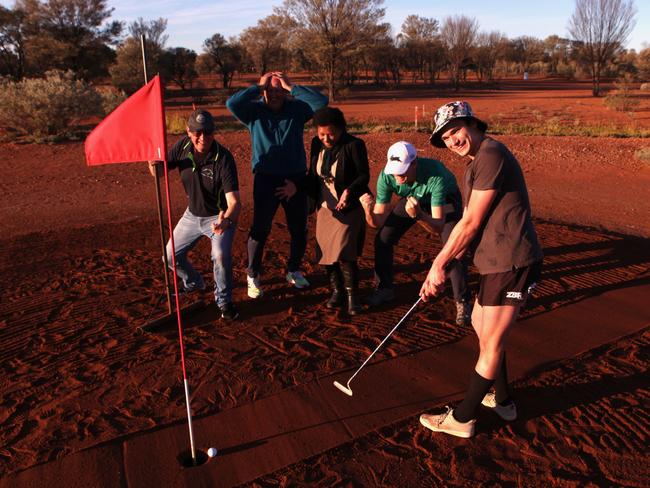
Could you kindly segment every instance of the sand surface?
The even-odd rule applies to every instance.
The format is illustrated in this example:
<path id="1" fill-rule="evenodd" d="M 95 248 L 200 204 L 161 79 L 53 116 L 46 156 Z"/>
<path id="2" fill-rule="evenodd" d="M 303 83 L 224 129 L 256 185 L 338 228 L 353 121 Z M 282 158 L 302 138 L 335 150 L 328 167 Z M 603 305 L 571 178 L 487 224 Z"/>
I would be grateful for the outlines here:
<path id="1" fill-rule="evenodd" d="M 185 407 L 177 338 L 173 324 L 154 334 L 137 335 L 134 328 L 165 312 L 153 183 L 143 163 L 86 168 L 80 143 L 47 146 L 0 144 L 2 205 L 0 331 L 0 486 L 82 486 L 84 467 L 97 464 L 94 448 L 114 449 L 115 441 L 141 443 L 166 427 L 183 426 Z M 431 433 L 418 426 L 417 413 L 445 405 L 441 400 L 315 453 L 305 448 L 292 462 L 258 474 L 250 486 L 457 486 L 480 485 L 571 486 L 648 486 L 648 357 L 650 338 L 647 320 L 639 319 L 637 328 L 624 335 L 553 360 L 519 376 L 514 383 L 522 416 L 510 425 L 482 412 L 477 435 L 471 442 Z M 282 213 L 278 213 L 265 253 L 265 297 L 254 304 L 245 296 L 245 240 L 251 220 L 251 182 L 248 134 L 236 131 L 219 137 L 237 159 L 244 207 L 234 246 L 235 299 L 243 315 L 238 323 L 219 321 L 208 291 L 195 297 L 206 304 L 185 321 L 186 356 L 195 416 L 205 421 L 342 372 L 354 371 L 411 304 L 439 244 L 417 227 L 408 232 L 396 251 L 397 303 L 353 318 L 326 310 L 327 283 L 310 243 L 304 268 L 313 286 L 302 293 L 286 285 L 282 271 L 287 258 L 288 236 Z M 522 162 L 530 192 L 537 228 L 547 257 L 542 286 L 524 316 L 532 320 L 610 292 L 638 289 L 650 280 L 650 167 L 635 159 L 634 152 L 648 143 L 640 139 L 500 136 Z M 453 325 L 454 305 L 448 294 L 434 305 L 422 307 L 378 356 L 378 361 L 394 361 L 398 377 L 403 358 L 473 340 L 471 330 Z M 413 141 L 425 156 L 442 158 L 459 178 L 465 162 L 428 146 L 426 133 L 365 134 L 374 182 L 389 143 L 402 139 Z M 106 486 L 126 485 L 119 449 L 107 457 L 99 476 Z M 588 336 L 608 315 L 600 311 L 591 322 L 568 319 L 566 338 Z M 361 263 L 363 289 L 372 289 L 372 230 Z M 193 253 L 194 262 L 211 283 L 208 244 L 202 242 Z M 176 174 L 172 179 L 174 223 L 184 208 L 184 197 Z M 627 317 L 644 317 L 647 299 L 618 306 Z M 430 368 L 443 369 L 454 362 L 441 356 Z M 64 462 L 66 479 L 54 477 Z M 453 374 L 466 377 L 472 364 Z M 169 478 L 169 486 L 184 486 Z M 314 221 L 309 222 L 313 245 Z"/>

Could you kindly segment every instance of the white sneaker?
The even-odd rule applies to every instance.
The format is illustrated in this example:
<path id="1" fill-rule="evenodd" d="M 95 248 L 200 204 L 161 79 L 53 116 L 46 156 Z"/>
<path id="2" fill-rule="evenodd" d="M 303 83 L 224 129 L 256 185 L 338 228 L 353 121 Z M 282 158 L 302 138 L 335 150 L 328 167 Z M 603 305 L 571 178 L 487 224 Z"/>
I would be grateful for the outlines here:
<path id="1" fill-rule="evenodd" d="M 310 284 L 300 271 L 294 271 L 292 272 L 287 272 L 286 277 L 287 282 L 295 286 L 296 288 L 301 289 L 306 288 L 310 286 Z"/>
<path id="2" fill-rule="evenodd" d="M 441 432 L 464 438 L 469 438 L 473 436 L 475 431 L 475 426 L 476 420 L 474 419 L 464 423 L 457 421 L 453 416 L 453 409 L 447 406 L 447 411 L 439 415 L 423 414 L 420 417 L 420 423 L 427 428 L 435 432 Z"/>
<path id="3" fill-rule="evenodd" d="M 250 298 L 255 299 L 259 298 L 263 296 L 263 291 L 260 284 L 260 280 L 259 275 L 257 277 L 253 277 L 247 276 L 247 293 Z"/>
<path id="4" fill-rule="evenodd" d="M 482 405 L 487 407 L 491 409 L 504 420 L 508 421 L 512 421 L 516 420 L 517 416 L 517 412 L 516 407 L 514 402 L 510 402 L 510 404 L 506 405 L 500 405 L 496 402 L 495 393 L 493 392 L 488 392 L 485 396 L 482 401 Z"/>

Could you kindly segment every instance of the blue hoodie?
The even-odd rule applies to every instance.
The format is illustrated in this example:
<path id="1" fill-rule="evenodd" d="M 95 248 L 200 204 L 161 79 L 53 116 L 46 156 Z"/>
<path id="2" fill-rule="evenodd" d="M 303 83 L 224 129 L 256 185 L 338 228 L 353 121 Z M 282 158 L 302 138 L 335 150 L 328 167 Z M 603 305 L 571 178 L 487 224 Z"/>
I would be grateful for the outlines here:
<path id="1" fill-rule="evenodd" d="M 311 88 L 293 85 L 291 92 L 293 99 L 285 99 L 282 110 L 276 114 L 272 112 L 260 97 L 262 92 L 257 84 L 232 95 L 226 102 L 227 109 L 247 127 L 251 135 L 252 149 L 252 171 L 267 174 L 287 174 L 305 173 L 307 168 L 303 136 L 304 124 L 311 119 L 315 111 L 327 105 L 328 97 Z"/>

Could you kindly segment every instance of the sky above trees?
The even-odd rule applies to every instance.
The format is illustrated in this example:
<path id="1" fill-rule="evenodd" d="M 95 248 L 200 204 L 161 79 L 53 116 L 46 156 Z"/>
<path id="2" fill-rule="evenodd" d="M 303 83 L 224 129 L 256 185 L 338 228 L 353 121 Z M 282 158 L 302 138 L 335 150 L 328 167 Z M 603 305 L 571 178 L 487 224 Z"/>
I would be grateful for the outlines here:
<path id="1" fill-rule="evenodd" d="M 167 45 L 171 47 L 181 46 L 200 52 L 205 39 L 216 31 L 227 38 L 241 33 L 244 29 L 255 25 L 258 20 L 271 14 L 274 7 L 281 6 L 282 0 L 176 0 L 108 0 L 108 6 L 114 9 L 111 19 L 131 22 L 140 17 L 151 20 L 161 17 L 168 19 L 167 33 L 169 37 Z M 482 0 L 466 0 L 460 4 L 442 0 L 385 0 L 385 21 L 392 25 L 393 34 L 397 34 L 405 18 L 412 14 L 443 20 L 447 16 L 460 14 L 475 18 L 478 22 L 480 31 L 500 31 L 510 38 L 526 35 L 541 38 L 554 34 L 568 38 L 567 24 L 574 8 L 574 0 L 546 0 L 542 2 L 532 2 L 517 0 L 501 0 L 493 2 Z M 640 50 L 645 45 L 650 45 L 650 1 L 636 0 L 637 22 L 626 47 Z M 15 0 L 0 0 L 0 4 L 11 8 Z"/>

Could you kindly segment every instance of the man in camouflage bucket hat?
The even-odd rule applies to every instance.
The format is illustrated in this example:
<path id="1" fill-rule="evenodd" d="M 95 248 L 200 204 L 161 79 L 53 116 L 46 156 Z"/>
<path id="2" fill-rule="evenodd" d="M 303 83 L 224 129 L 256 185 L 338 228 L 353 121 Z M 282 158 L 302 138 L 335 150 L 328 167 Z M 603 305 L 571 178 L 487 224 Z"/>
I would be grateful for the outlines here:
<path id="1" fill-rule="evenodd" d="M 430 143 L 436 147 L 443 148 L 447 147 L 440 137 L 442 129 L 453 119 L 458 119 L 475 120 L 478 129 L 485 134 L 487 128 L 487 124 L 474 116 L 471 107 L 467 101 L 456 101 L 447 103 L 438 109 L 434 117 L 434 121 L 436 126 L 430 138 Z"/>
<path id="2" fill-rule="evenodd" d="M 432 145 L 447 148 L 460 156 L 469 158 L 463 181 L 464 213 L 433 263 L 419 294 L 425 300 L 442 292 L 447 278 L 446 268 L 452 260 L 469 252 L 473 252 L 474 263 L 480 274 L 479 289 L 472 313 L 472 325 L 479 339 L 480 352 L 465 397 L 455 409 L 448 407 L 445 413 L 435 415 L 422 414 L 419 421 L 434 432 L 442 432 L 461 437 L 470 437 L 474 434 L 477 408 L 481 404 L 491 409 L 504 420 L 514 420 L 517 416 L 516 408 L 508 389 L 505 348 L 508 332 L 514 324 L 521 308 L 540 277 L 543 256 L 532 221 L 527 189 L 520 164 L 506 146 L 486 135 L 487 124 L 475 117 L 469 104 L 463 101 L 449 102 L 439 108 L 435 117 L 436 126 L 430 139 Z"/>

